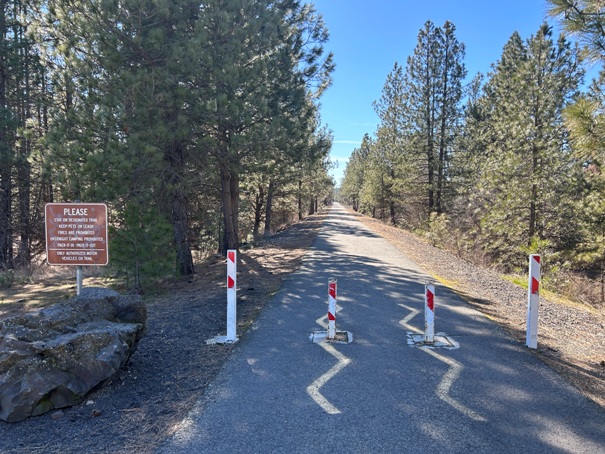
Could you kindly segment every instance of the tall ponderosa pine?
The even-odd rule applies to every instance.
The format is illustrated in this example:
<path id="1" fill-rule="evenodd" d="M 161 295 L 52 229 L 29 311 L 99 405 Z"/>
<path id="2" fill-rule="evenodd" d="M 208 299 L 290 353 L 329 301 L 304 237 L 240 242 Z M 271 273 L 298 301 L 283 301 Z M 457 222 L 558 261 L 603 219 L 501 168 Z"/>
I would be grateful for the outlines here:
<path id="1" fill-rule="evenodd" d="M 9 45 L 8 39 L 7 12 L 8 0 L 0 0 L 0 269 L 13 268 L 12 217 L 12 148 L 14 141 L 14 129 L 11 123 L 12 116 L 7 104 L 7 89 L 9 74 L 8 49 Z"/>
<path id="2" fill-rule="evenodd" d="M 479 100 L 480 120 L 477 138 L 485 149 L 474 157 L 482 162 L 477 166 L 480 176 L 474 192 L 478 205 L 485 207 L 481 216 L 483 238 L 487 249 L 498 256 L 509 267 L 522 264 L 528 249 L 549 245 L 555 250 L 565 250 L 574 240 L 573 211 L 573 197 L 577 195 L 577 183 L 570 160 L 569 148 L 566 144 L 567 134 L 562 121 L 562 110 L 577 91 L 583 75 L 576 50 L 563 37 L 554 43 L 551 29 L 545 25 L 525 43 L 516 32 L 504 47 L 503 53 L 484 89 L 484 96 Z"/>
<path id="3" fill-rule="evenodd" d="M 441 81 L 439 89 L 439 117 L 438 134 L 439 138 L 438 153 L 438 162 L 436 192 L 436 213 L 445 212 L 453 194 L 453 190 L 449 185 L 451 178 L 451 164 L 457 137 L 460 133 L 462 116 L 462 111 L 460 103 L 463 95 L 463 87 L 462 83 L 467 73 L 464 63 L 465 53 L 465 45 L 459 42 L 455 35 L 455 25 L 447 20 L 443 27 L 440 46 L 441 52 Z"/>
<path id="4" fill-rule="evenodd" d="M 405 77 L 406 109 L 403 116 L 404 130 L 409 137 L 410 154 L 424 158 L 424 185 L 426 196 L 426 214 L 443 212 L 447 195 L 452 149 L 460 124 L 461 113 L 459 104 L 462 96 L 462 81 L 466 74 L 464 63 L 465 47 L 455 38 L 455 26 L 448 20 L 441 29 L 428 20 L 423 29 L 419 32 L 417 45 L 412 56 L 408 58 Z"/>
<path id="5" fill-rule="evenodd" d="M 380 157 L 380 172 L 385 174 L 378 180 L 383 187 L 378 193 L 384 195 L 384 200 L 379 201 L 381 205 L 388 204 L 389 219 L 392 225 L 397 224 L 398 212 L 402 189 L 412 173 L 402 171 L 404 151 L 403 146 L 404 134 L 401 121 L 405 107 L 404 100 L 405 95 L 404 88 L 403 68 L 396 62 L 383 87 L 381 98 L 373 104 L 380 121 L 380 126 L 376 134 L 375 148 Z"/>

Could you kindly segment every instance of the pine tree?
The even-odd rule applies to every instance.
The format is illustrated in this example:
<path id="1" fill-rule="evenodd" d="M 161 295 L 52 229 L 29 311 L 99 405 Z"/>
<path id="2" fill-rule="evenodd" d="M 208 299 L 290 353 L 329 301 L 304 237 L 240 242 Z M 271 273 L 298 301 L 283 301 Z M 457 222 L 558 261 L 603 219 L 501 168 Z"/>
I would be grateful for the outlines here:
<path id="1" fill-rule="evenodd" d="M 398 208 L 401 204 L 401 195 L 402 189 L 408 181 L 408 173 L 402 171 L 404 156 L 403 142 L 404 134 L 401 121 L 405 107 L 404 102 L 404 89 L 403 68 L 397 62 L 387 77 L 383 89 L 381 98 L 373 104 L 375 110 L 381 121 L 376 136 L 375 147 L 381 157 L 381 161 L 376 163 L 380 167 L 376 170 L 384 173 L 379 180 L 383 187 L 380 192 L 386 198 L 379 203 L 388 205 L 390 223 L 396 226 Z"/>
<path id="2" fill-rule="evenodd" d="M 423 29 L 419 32 L 417 45 L 412 56 L 408 57 L 406 72 L 406 102 L 408 106 L 404 116 L 405 128 L 411 136 L 409 143 L 412 148 L 412 154 L 424 157 L 423 182 L 424 191 L 426 192 L 425 209 L 427 213 L 435 212 L 435 175 L 437 167 L 435 160 L 437 137 L 437 113 L 438 97 L 437 88 L 440 78 L 439 71 L 440 67 L 439 63 L 438 36 L 441 32 L 431 21 L 427 21 Z"/>
<path id="3" fill-rule="evenodd" d="M 602 2 L 597 0 L 583 0 L 579 1 L 563 0 L 549 0 L 550 5 L 549 14 L 559 19 L 566 33 L 580 40 L 583 45 L 583 50 L 590 60 L 602 66 L 605 61 L 605 19 Z M 566 110 L 566 121 L 572 135 L 575 147 L 581 159 L 597 159 L 601 161 L 605 160 L 605 133 L 603 109 L 605 105 L 604 98 L 597 93 L 603 89 L 605 73 L 602 69 L 600 76 L 593 83 L 589 95 L 581 97 Z"/>
<path id="4" fill-rule="evenodd" d="M 385 134 L 387 138 L 382 137 L 383 132 L 380 128 L 377 133 L 377 138 L 371 144 L 366 165 L 364 172 L 364 179 L 360 195 L 360 205 L 363 211 L 371 213 L 372 216 L 384 221 L 389 220 L 395 224 L 394 202 L 395 203 L 393 191 L 394 187 L 394 164 L 391 160 L 392 146 L 388 138 L 388 133 Z"/>
<path id="5" fill-rule="evenodd" d="M 605 160 L 605 117 L 603 113 L 605 106 L 605 72 L 602 67 L 605 60 L 605 19 L 602 2 L 593 0 L 572 1 L 568 0 L 549 0 L 551 7 L 548 14 L 559 19 L 565 32 L 583 43 L 583 51 L 591 61 L 601 66 L 600 74 L 591 84 L 588 93 L 584 94 L 565 110 L 565 122 L 570 131 L 573 155 L 583 166 L 584 192 L 579 208 L 580 214 L 580 231 L 581 239 L 573 261 L 575 266 L 586 272 L 589 276 L 600 277 L 600 295 L 601 305 L 605 300 L 605 252 L 603 248 L 604 222 L 605 179 L 603 177 L 603 164 Z"/>
<path id="6" fill-rule="evenodd" d="M 562 110 L 576 93 L 583 76 L 579 63 L 577 50 L 562 38 L 555 42 L 550 28 L 545 25 L 524 44 L 517 33 L 513 34 L 504 48 L 502 56 L 485 86 L 483 98 L 479 101 L 481 114 L 477 131 L 484 149 L 474 157 L 482 162 L 477 167 L 480 173 L 475 192 L 474 202 L 483 209 L 481 216 L 481 227 L 487 250 L 493 253 L 508 267 L 512 268 L 524 263 L 526 253 L 537 248 L 564 251 L 574 243 L 573 198 L 577 196 L 577 176 L 573 172 L 567 145 L 567 132 L 562 123 Z"/>
<path id="7" fill-rule="evenodd" d="M 272 199 L 277 183 L 284 187 L 300 180 L 309 190 L 304 203 L 314 210 L 332 183 L 327 175 L 329 135 L 319 129 L 318 98 L 331 82 L 332 56 L 322 49 L 329 36 L 322 19 L 312 6 L 293 0 L 212 0 L 202 4 L 186 0 L 126 0 L 27 2 L 28 7 L 35 4 L 35 12 L 28 10 L 20 0 L 2 0 L 0 25 L 0 268 L 13 267 L 13 259 L 28 261 L 30 245 L 40 237 L 40 204 L 58 197 L 65 201 L 107 201 L 115 239 L 112 244 L 117 266 L 136 277 L 134 285 L 139 290 L 152 261 L 175 259 L 175 271 L 186 276 L 194 272 L 191 247 L 206 248 L 210 237 L 225 234 L 220 249 L 238 246 L 240 230 L 239 187 L 258 176 L 268 185 L 267 198 Z M 29 32 L 15 20 L 18 12 L 36 27 L 37 49 L 43 50 L 44 66 L 34 59 L 35 49 Z M 216 228 L 218 207 L 223 209 L 224 227 Z M 271 173 L 284 171 L 291 180 Z M 172 235 L 166 236 L 166 224 L 171 225 Z M 270 228 L 270 202 L 266 218 Z M 158 261 L 156 269 L 167 269 Z M 7 101 L 19 99 L 13 107 Z"/>
<path id="8" fill-rule="evenodd" d="M 263 151 L 258 139 L 264 137 L 268 128 L 289 128 L 288 123 L 294 122 L 298 130 L 305 130 L 304 122 L 313 120 L 314 110 L 308 108 L 307 95 L 313 86 L 316 96 L 329 84 L 329 75 L 333 67 L 330 56 L 324 58 L 323 45 L 327 38 L 327 33 L 320 17 L 307 5 L 301 7 L 297 1 L 287 0 L 276 2 L 245 0 L 216 1 L 204 3 L 201 28 L 207 41 L 203 59 L 202 78 L 199 83 L 200 97 L 209 101 L 200 114 L 207 126 L 206 147 L 215 160 L 221 176 L 222 205 L 224 216 L 224 241 L 221 250 L 237 248 L 239 243 L 240 184 L 245 162 Z"/>
<path id="9" fill-rule="evenodd" d="M 463 94 L 462 82 L 467 74 L 464 63 L 465 51 L 465 46 L 456 39 L 455 32 L 455 25 L 447 20 L 444 25 L 440 43 L 441 55 L 441 81 L 439 87 L 439 102 L 438 131 L 439 141 L 435 207 L 438 214 L 445 211 L 453 195 L 453 190 L 448 185 L 451 180 L 453 147 L 460 132 L 460 126 L 462 115 L 460 104 Z"/>
<path id="10" fill-rule="evenodd" d="M 11 116 L 7 104 L 7 89 L 9 74 L 8 60 L 7 21 L 7 12 L 8 0 L 0 0 L 0 269 L 13 268 L 12 217 L 12 151 L 12 145 L 14 141 L 14 130 L 11 123 Z"/>
<path id="11" fill-rule="evenodd" d="M 133 203 L 141 209 L 140 217 L 129 216 L 124 219 L 145 218 L 145 207 L 167 216 L 173 228 L 172 247 L 176 252 L 176 270 L 185 276 L 194 272 L 189 242 L 186 167 L 187 156 L 193 137 L 187 118 L 188 98 L 186 87 L 190 84 L 195 68 L 189 64 L 194 50 L 192 35 L 197 17 L 197 6 L 189 0 L 157 2 L 141 0 L 124 0 L 119 2 L 107 1 L 96 3 L 54 2 L 48 10 L 48 24 L 54 24 L 52 31 L 58 44 L 56 50 L 63 64 L 60 81 L 67 102 L 57 121 L 53 125 L 52 146 L 59 169 L 66 169 L 62 185 L 66 190 L 65 198 L 108 202 L 121 210 Z M 131 233 L 138 236 L 139 228 L 133 224 Z M 127 231 L 130 225 L 121 225 Z"/>
<path id="12" fill-rule="evenodd" d="M 368 134 L 365 134 L 359 148 L 354 149 L 344 171 L 344 176 L 341 188 L 341 194 L 347 203 L 351 204 L 355 212 L 361 209 L 360 203 L 361 197 L 361 191 L 364 184 L 366 167 L 368 163 L 368 158 L 372 141 Z"/>
<path id="13" fill-rule="evenodd" d="M 0 3 L 0 268 L 25 267 L 30 265 L 33 254 L 40 250 L 41 232 L 35 225 L 42 212 L 38 189 L 42 171 L 38 158 L 44 133 L 45 114 L 42 110 L 42 105 L 46 100 L 46 81 L 39 51 L 31 36 L 30 20 L 36 1 L 4 0 Z"/>
<path id="14" fill-rule="evenodd" d="M 605 16 L 603 13 L 603 2 L 600 0 L 548 0 L 550 7 L 548 12 L 550 16 L 554 17 L 560 20 L 566 33 L 579 38 L 583 45 L 587 56 L 592 60 L 596 62 L 601 62 L 605 61 Z"/>
<path id="15" fill-rule="evenodd" d="M 445 23 L 443 28 L 436 27 L 432 22 L 428 21 L 419 33 L 417 45 L 412 56 L 408 58 L 405 76 L 406 109 L 403 114 L 403 129 L 411 156 L 423 157 L 424 161 L 423 165 L 426 219 L 431 212 L 440 213 L 444 211 L 444 204 L 448 197 L 447 183 L 450 179 L 452 148 L 459 129 L 461 116 L 460 101 L 462 97 L 462 81 L 466 75 L 463 59 L 465 52 L 464 45 L 455 38 L 455 26 L 449 21 Z"/>

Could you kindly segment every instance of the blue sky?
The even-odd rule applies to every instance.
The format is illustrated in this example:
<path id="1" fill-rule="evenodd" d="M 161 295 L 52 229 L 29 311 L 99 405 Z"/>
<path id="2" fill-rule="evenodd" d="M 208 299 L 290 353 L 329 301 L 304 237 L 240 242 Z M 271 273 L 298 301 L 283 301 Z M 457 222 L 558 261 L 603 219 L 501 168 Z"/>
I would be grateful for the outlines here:
<path id="1" fill-rule="evenodd" d="M 465 62 L 468 72 L 467 81 L 471 80 L 477 72 L 488 73 L 491 65 L 500 58 L 503 47 L 514 31 L 518 31 L 524 40 L 535 34 L 546 18 L 547 4 L 545 0 L 311 0 L 323 17 L 330 34 L 330 39 L 325 48 L 335 54 L 336 69 L 333 75 L 333 85 L 326 91 L 321 100 L 322 121 L 332 130 L 335 139 L 330 158 L 338 163 L 338 168 L 331 172 L 339 186 L 349 155 L 360 143 L 365 132 L 373 136 L 379 121 L 373 110 L 372 102 L 378 99 L 387 76 L 396 61 L 404 67 L 408 56 L 412 54 L 417 42 L 418 33 L 428 19 L 440 27 L 448 19 L 456 25 L 456 37 L 467 46 Z"/>

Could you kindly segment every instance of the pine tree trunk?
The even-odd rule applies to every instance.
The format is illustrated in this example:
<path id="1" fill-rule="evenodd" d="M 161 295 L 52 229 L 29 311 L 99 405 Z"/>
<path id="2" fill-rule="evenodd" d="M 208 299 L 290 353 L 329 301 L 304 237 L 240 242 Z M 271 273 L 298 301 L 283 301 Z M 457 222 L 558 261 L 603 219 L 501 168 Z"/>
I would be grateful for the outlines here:
<path id="1" fill-rule="evenodd" d="M 426 147 L 427 168 L 428 176 L 427 180 L 428 186 L 427 197 L 428 195 L 428 214 L 432 213 L 435 208 L 434 173 L 435 168 L 434 157 L 434 133 L 433 129 L 434 125 L 434 111 L 433 98 L 429 92 L 427 96 L 426 113 L 427 133 L 426 140 L 427 140 Z"/>
<path id="2" fill-rule="evenodd" d="M 171 211 L 176 255 L 176 268 L 178 273 L 183 276 L 189 276 L 195 273 L 188 235 L 188 201 L 183 187 L 184 167 L 185 169 L 183 144 L 175 140 L 169 144 L 168 156 L 171 167 L 172 175 L 170 182 L 172 201 Z"/>
<path id="3" fill-rule="evenodd" d="M 178 273 L 183 276 L 193 275 L 195 271 L 190 247 L 188 239 L 188 229 L 187 200 L 182 188 L 179 187 L 174 189 L 173 193 L 172 208 L 172 222 L 174 230 L 174 236 L 176 252 L 176 264 Z"/>
<path id="4" fill-rule="evenodd" d="M 264 236 L 269 236 L 271 233 L 272 207 L 273 203 L 274 191 L 274 181 L 272 177 L 269 182 L 266 201 L 265 219 Z"/>
<path id="5" fill-rule="evenodd" d="M 25 137 L 21 141 L 20 153 L 17 168 L 19 219 L 20 240 L 17 258 L 17 262 L 18 266 L 29 266 L 31 262 L 31 218 L 30 211 L 31 175 L 31 166 L 29 161 L 29 157 L 31 152 L 31 140 Z M 24 82 L 24 90 L 20 108 L 21 122 L 21 126 L 24 127 L 27 120 L 31 117 L 31 113 L 29 59 L 29 52 L 28 45 L 24 47 L 22 56 L 23 64 L 23 71 L 22 75 Z M 23 29 L 20 30 L 20 40 L 25 43 L 23 35 Z"/>
<path id="6" fill-rule="evenodd" d="M 605 301 L 605 269 L 603 268 L 603 264 L 601 264 L 601 307 Z"/>
<path id="7" fill-rule="evenodd" d="M 442 91 L 443 89 L 441 108 L 441 121 L 439 135 L 439 145 L 437 181 L 437 189 L 435 205 L 435 210 L 439 215 L 443 212 L 442 200 L 443 196 L 444 188 L 446 162 L 446 147 L 447 121 L 448 88 L 448 69 L 447 64 L 448 60 L 447 45 L 446 47 L 445 64 Z"/>
<path id="8" fill-rule="evenodd" d="M 262 221 L 262 214 L 264 203 L 265 203 L 264 188 L 261 183 L 258 188 L 258 193 L 256 196 L 254 209 L 255 213 L 254 217 L 253 236 L 255 241 L 260 238 L 260 225 Z"/>
<path id="9" fill-rule="evenodd" d="M 6 269 L 13 268 L 12 225 L 12 214 L 11 207 L 12 185 L 11 181 L 12 163 L 10 157 L 10 147 L 7 121 L 8 117 L 7 113 L 5 109 L 6 103 L 6 87 L 7 75 L 5 42 L 4 38 L 6 34 L 6 20 L 5 13 L 7 5 L 7 0 L 0 0 L 0 269 Z"/>
<path id="10" fill-rule="evenodd" d="M 434 158 L 431 139 L 429 138 L 427 149 L 427 156 L 428 178 L 428 189 L 427 193 L 428 199 L 428 210 L 429 216 L 435 209 L 434 184 Z"/>
<path id="11" fill-rule="evenodd" d="M 233 221 L 234 236 L 235 240 L 232 247 L 229 249 L 238 249 L 240 240 L 239 235 L 239 172 L 235 170 L 231 170 L 231 177 L 229 181 L 231 186 L 230 190 L 231 200 L 231 205 Z"/>
<path id="12" fill-rule="evenodd" d="M 239 242 L 237 228 L 237 223 L 235 217 L 237 214 L 237 206 L 233 205 L 234 196 L 232 193 L 232 189 L 234 185 L 233 180 L 235 180 L 234 172 L 231 170 L 226 162 L 221 161 L 220 166 L 221 183 L 224 227 L 224 241 L 221 253 L 226 254 L 227 251 L 231 249 L 237 249 Z"/>
<path id="13" fill-rule="evenodd" d="M 298 180 L 298 216 L 299 220 L 303 219 L 302 202 L 302 180 Z"/>
<path id="14" fill-rule="evenodd" d="M 31 232 L 30 199 L 30 188 L 31 180 L 30 176 L 31 172 L 29 161 L 27 160 L 26 156 L 22 156 L 19 162 L 17 171 L 18 181 L 18 186 L 19 224 L 19 232 L 20 238 L 18 252 L 16 260 L 18 266 L 28 266 L 31 262 L 30 239 Z M 28 151 L 30 144 L 29 140 L 23 140 L 23 147 Z"/>
<path id="15" fill-rule="evenodd" d="M 11 196 L 12 191 L 10 166 L 5 166 L 6 163 L 0 159 L 0 190 L 0 269 L 13 269 L 12 225 Z M 3 139 L 0 132 L 0 141 Z"/>
<path id="16" fill-rule="evenodd" d="M 530 211 L 529 215 L 528 236 L 528 245 L 530 245 L 532 241 L 536 234 L 537 212 L 537 207 L 538 189 L 537 185 L 534 181 L 536 176 L 538 163 L 538 150 L 536 145 L 534 144 L 532 148 L 532 161 L 531 174 L 532 178 L 530 200 Z"/>

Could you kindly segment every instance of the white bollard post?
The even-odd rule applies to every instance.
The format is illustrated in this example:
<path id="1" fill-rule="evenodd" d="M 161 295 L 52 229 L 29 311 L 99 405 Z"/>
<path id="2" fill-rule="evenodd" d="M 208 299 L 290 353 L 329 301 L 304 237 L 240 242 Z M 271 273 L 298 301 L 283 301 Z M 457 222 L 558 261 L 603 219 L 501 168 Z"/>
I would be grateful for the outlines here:
<path id="1" fill-rule="evenodd" d="M 526 338 L 526 346 L 532 349 L 537 349 L 538 312 L 539 306 L 539 291 L 541 275 L 541 256 L 537 254 L 533 254 L 529 256 L 529 268 L 528 291 L 527 321 Z"/>
<path id="2" fill-rule="evenodd" d="M 434 343 L 434 303 L 435 289 L 434 285 L 428 284 L 428 282 L 425 286 L 425 343 Z"/>
<path id="3" fill-rule="evenodd" d="M 328 322 L 327 339 L 334 339 L 336 334 L 335 321 L 337 290 L 337 280 L 334 278 L 329 278 L 328 287 Z"/>
<path id="4" fill-rule="evenodd" d="M 237 280 L 236 276 L 237 250 L 228 250 L 227 255 L 227 330 L 226 341 L 233 342 L 237 341 L 236 330 L 236 292 Z"/>

